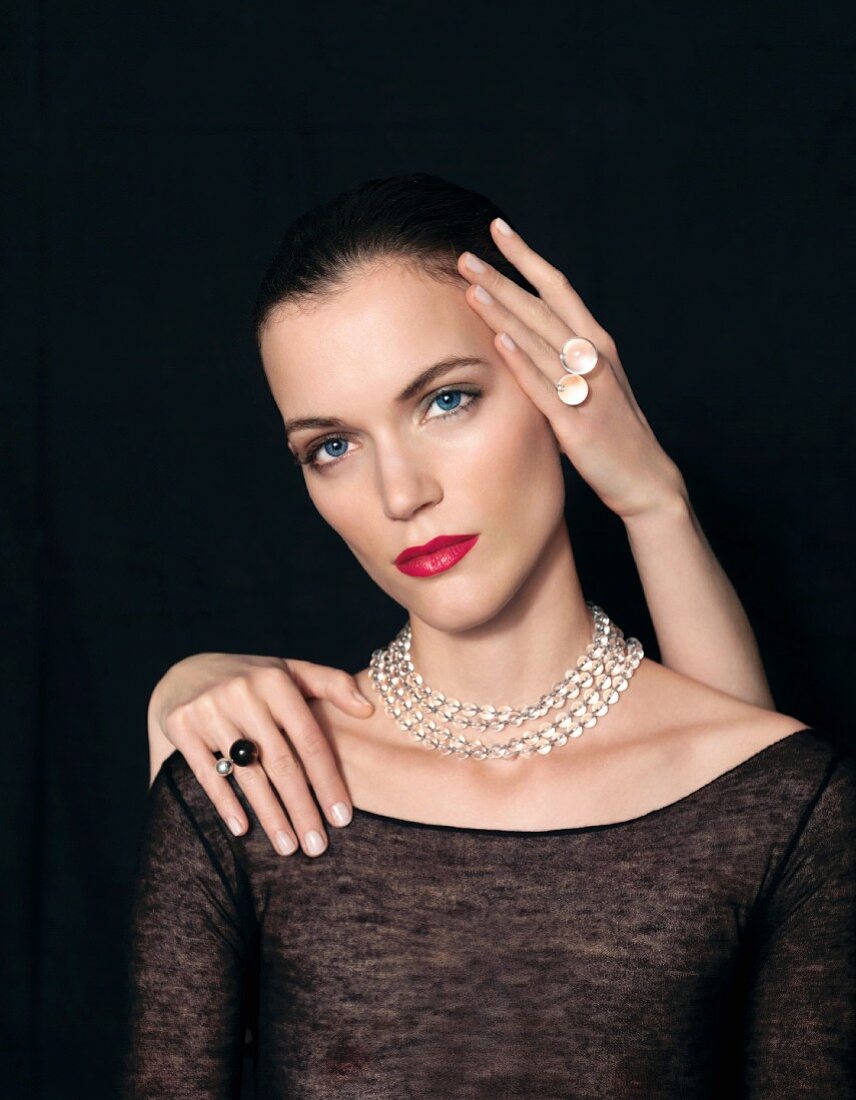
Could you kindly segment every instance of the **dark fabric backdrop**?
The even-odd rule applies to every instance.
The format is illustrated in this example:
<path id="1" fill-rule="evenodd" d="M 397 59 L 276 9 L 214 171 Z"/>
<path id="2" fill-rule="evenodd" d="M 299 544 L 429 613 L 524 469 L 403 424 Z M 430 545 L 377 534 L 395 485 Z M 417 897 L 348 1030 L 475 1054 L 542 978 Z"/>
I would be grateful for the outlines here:
<path id="1" fill-rule="evenodd" d="M 4 999 L 0 1092 L 31 1097 L 113 1097 L 122 1005 L 122 938 L 147 787 L 146 704 L 153 683 L 176 658 L 202 650 L 279 653 L 357 670 L 400 627 L 404 612 L 376 589 L 314 512 L 288 455 L 246 321 L 256 282 L 288 220 L 362 178 L 426 169 L 491 195 L 538 250 L 563 269 L 616 340 L 641 406 L 686 477 L 698 513 L 757 630 L 779 709 L 852 735 L 851 519 L 854 134 L 853 29 L 844 4 L 496 4 L 90 3 L 8 2 L 3 33 L 3 387 L 9 443 L 4 469 L 7 659 L 3 664 L 7 736 L 2 854 Z M 622 528 L 569 471 L 569 523 L 587 593 L 658 655 Z"/>

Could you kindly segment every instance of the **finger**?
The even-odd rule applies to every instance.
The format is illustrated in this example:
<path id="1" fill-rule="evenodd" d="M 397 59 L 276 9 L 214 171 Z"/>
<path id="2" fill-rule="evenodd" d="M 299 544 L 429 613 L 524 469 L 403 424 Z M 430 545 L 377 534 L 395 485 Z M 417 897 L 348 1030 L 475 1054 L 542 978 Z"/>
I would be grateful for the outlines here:
<path id="1" fill-rule="evenodd" d="M 198 737 L 189 742 L 181 751 L 196 778 L 220 815 L 234 835 L 239 836 L 247 831 L 248 823 L 246 815 L 240 801 L 232 788 L 215 770 L 216 760 L 212 752 Z"/>
<path id="2" fill-rule="evenodd" d="M 187 761 L 199 782 L 208 795 L 220 815 L 235 835 L 240 835 L 248 829 L 248 820 L 239 800 L 231 788 L 222 784 L 222 778 L 215 771 L 215 759 L 211 753 L 224 743 L 230 744 L 242 734 L 216 707 L 210 697 L 206 696 L 190 705 L 180 707 L 167 715 L 164 724 L 166 734 Z"/>
<path id="3" fill-rule="evenodd" d="M 252 806 L 262 828 L 276 851 L 282 855 L 291 855 L 297 848 L 295 834 L 299 837 L 299 831 L 288 827 L 284 820 L 282 807 L 266 773 L 261 750 L 259 758 L 249 765 L 234 767 L 231 774 Z M 312 856 L 320 855 L 327 847 L 326 836 L 319 827 L 304 837 L 303 851 Z M 224 756 L 228 756 L 230 746 L 224 746 L 221 750 Z"/>
<path id="4" fill-rule="evenodd" d="M 494 219 L 490 225 L 491 236 L 503 254 L 538 291 L 540 296 L 547 304 L 575 333 L 591 340 L 604 353 L 612 342 L 610 336 L 589 311 L 582 299 L 564 274 L 528 245 L 515 230 L 506 235 L 499 227 L 500 219 Z"/>
<path id="5" fill-rule="evenodd" d="M 530 329 L 518 316 L 486 292 L 479 283 L 467 289 L 465 296 L 470 304 L 497 334 L 504 332 L 509 335 L 520 350 L 527 355 L 532 366 L 539 370 L 550 384 L 554 401 L 556 383 L 568 373 L 562 374 L 563 367 L 556 348 Z M 604 360 L 599 354 L 595 366 L 586 376 L 586 384 L 590 385 L 589 377 L 596 377 Z M 518 356 L 512 363 L 523 363 Z"/>
<path id="6" fill-rule="evenodd" d="M 480 267 L 479 281 L 465 294 L 469 303 L 497 333 L 510 333 L 517 345 L 527 352 L 532 362 L 543 370 L 554 385 L 561 377 L 562 364 L 558 353 L 568 339 L 577 335 L 542 299 L 535 297 L 512 282 L 490 265 L 469 253 L 463 253 L 459 259 L 459 270 L 474 280 Z M 493 302 L 485 302 L 478 296 L 485 289 Z M 599 356 L 603 356 L 603 349 L 592 340 Z M 624 384 L 628 397 L 633 398 L 625 379 Z"/>
<path id="7" fill-rule="evenodd" d="M 539 292 L 539 300 L 478 257 L 486 269 L 477 279 L 492 293 L 513 308 L 527 322 L 558 348 L 572 335 L 581 335 L 590 340 L 611 365 L 613 373 L 631 405 L 647 426 L 647 421 L 633 393 L 613 338 L 593 316 L 564 273 L 546 260 L 526 243 L 515 230 L 508 235 L 498 228 L 499 219 L 494 219 L 490 226 L 492 237 L 506 257 Z M 567 333 L 553 336 L 554 326 L 548 325 L 544 319 L 545 312 L 554 314 L 569 327 Z M 470 280 L 475 274 L 463 260 L 458 270 Z"/>
<path id="8" fill-rule="evenodd" d="M 643 423 L 650 428 L 647 420 L 637 401 L 633 392 L 614 343 L 612 343 L 606 354 L 612 366 L 613 371 L 618 382 L 636 413 Z"/>
<path id="9" fill-rule="evenodd" d="M 524 329 L 517 331 L 517 342 L 527 348 L 531 356 L 551 374 L 555 373 L 558 351 L 571 336 L 583 335 L 593 343 L 601 356 L 608 360 L 628 399 L 641 417 L 642 415 L 631 389 L 613 341 L 598 325 L 595 333 L 578 332 L 568 326 L 545 301 L 530 294 L 473 253 L 465 252 L 459 257 L 458 270 L 475 285 L 482 286 L 500 305 L 513 314 L 538 338 L 537 342 L 523 335 Z M 507 315 L 495 310 L 483 315 L 496 331 L 508 330 Z M 471 304 L 478 304 L 476 299 L 470 299 L 468 291 L 467 297 Z"/>
<path id="10" fill-rule="evenodd" d="M 231 745 L 245 735 L 245 721 L 251 710 L 245 697 L 234 698 L 240 694 L 239 680 L 221 689 L 218 700 L 210 692 L 168 718 L 176 728 L 170 731 L 194 770 L 196 776 L 235 835 L 242 835 L 248 828 L 247 816 L 233 789 L 216 770 L 215 749 L 228 758 Z M 298 850 L 299 845 L 285 812 L 277 800 L 265 797 L 265 790 L 251 783 L 245 793 L 261 825 L 277 852 L 286 856 Z M 270 719 L 270 730 L 259 732 L 258 724 L 250 718 L 251 731 L 261 739 L 283 741 L 282 735 Z M 225 709 L 230 705 L 237 711 L 237 721 L 232 720 Z M 315 809 L 313 817 L 316 821 L 318 816 Z"/>
<path id="11" fill-rule="evenodd" d="M 266 783 L 251 783 L 245 791 L 266 833 L 276 848 L 282 830 L 287 830 L 284 813 L 288 814 L 295 834 L 300 838 L 303 849 L 310 855 L 320 854 L 327 845 L 326 831 L 302 767 L 304 749 L 301 742 L 299 761 L 275 719 L 269 705 L 270 698 L 289 700 L 281 724 L 290 737 L 293 728 L 305 725 L 304 712 L 309 712 L 306 704 L 285 670 L 266 666 L 236 680 L 222 693 L 221 704 L 231 721 L 256 743 L 259 754 L 258 762 L 248 768 L 237 768 L 239 783 L 245 774 L 252 778 L 251 768 L 260 767 L 266 777 Z M 345 788 L 336 771 L 329 745 L 322 731 L 318 729 L 319 746 L 312 741 L 309 752 L 321 757 L 326 749 L 338 788 L 327 778 L 328 789 Z M 282 800 L 282 807 L 276 798 L 271 799 L 271 784 Z M 227 755 L 232 742 L 221 743 L 221 750 Z M 309 720 L 317 726 L 310 713 Z"/>
<path id="12" fill-rule="evenodd" d="M 482 285 L 477 283 L 469 287 L 465 293 L 466 301 L 497 334 L 502 331 L 509 333 L 517 345 L 528 353 L 533 360 L 539 359 L 546 364 L 547 358 L 561 369 L 558 353 L 554 346 L 537 332 L 533 331 L 519 316 L 491 294 Z"/>
<path id="13" fill-rule="evenodd" d="M 374 712 L 374 703 L 363 695 L 355 678 L 342 670 L 327 666 L 301 660 L 285 658 L 284 662 L 294 682 L 304 698 L 321 698 L 326 699 L 345 712 L 364 718 Z"/>
<path id="14" fill-rule="evenodd" d="M 538 408 L 554 426 L 558 407 L 566 408 L 557 397 L 555 383 L 550 380 L 544 370 L 535 364 L 529 354 L 512 339 L 510 348 L 503 337 L 508 338 L 509 334 L 502 331 L 494 337 L 494 344 L 511 370 L 520 386 Z"/>
<path id="15" fill-rule="evenodd" d="M 304 792 L 315 811 L 315 803 L 308 794 L 304 772 L 330 824 L 338 827 L 348 824 L 352 816 L 352 804 L 331 744 L 306 702 L 301 684 L 283 674 L 267 677 L 264 687 L 264 697 L 273 719 L 285 732 L 294 752 L 282 738 L 283 750 L 266 764 L 266 769 L 273 778 L 296 826 L 300 824 Z M 339 680 L 339 696 L 346 696 L 350 689 L 347 684 L 353 679 L 341 670 L 325 669 L 324 679 L 328 686 L 331 680 Z M 299 758 L 299 766 L 294 759 L 295 752 Z M 300 682 L 306 685 L 305 675 Z"/>
<path id="16" fill-rule="evenodd" d="M 458 257 L 458 271 L 472 283 L 482 286 L 497 301 L 516 316 L 548 345 L 556 349 L 561 347 L 569 337 L 578 334 L 542 299 L 533 295 L 519 286 L 485 261 L 470 252 L 465 252 Z"/>

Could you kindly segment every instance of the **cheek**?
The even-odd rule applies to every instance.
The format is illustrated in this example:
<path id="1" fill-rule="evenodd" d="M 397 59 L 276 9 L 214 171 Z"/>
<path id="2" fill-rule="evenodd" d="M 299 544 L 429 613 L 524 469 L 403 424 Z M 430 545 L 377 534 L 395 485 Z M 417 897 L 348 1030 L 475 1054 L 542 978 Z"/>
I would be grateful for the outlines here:
<path id="1" fill-rule="evenodd" d="M 315 477 L 311 474 L 306 477 L 307 491 L 312 502 L 322 519 L 347 542 L 351 542 L 351 535 L 358 531 L 360 515 L 365 516 L 365 500 L 357 493 L 347 493 L 337 492 L 334 484 L 326 492 L 323 476 Z M 364 506 L 359 508 L 359 503 L 362 498 Z"/>
<path id="2" fill-rule="evenodd" d="M 446 517 L 464 522 L 471 517 L 483 530 L 492 532 L 492 547 L 502 555 L 509 549 L 516 560 L 520 552 L 522 535 L 537 547 L 564 513 L 564 485 L 559 448 L 549 422 L 531 402 L 511 392 L 491 402 L 490 415 L 477 415 L 466 428 L 459 422 L 435 471 L 442 486 L 444 502 L 440 507 Z M 341 537 L 369 576 L 383 588 L 398 571 L 375 560 L 374 532 L 366 520 L 366 498 L 362 491 L 343 492 L 334 474 L 328 486 L 323 479 L 306 476 L 308 494 L 320 516 Z"/>
<path id="3" fill-rule="evenodd" d="M 344 542 L 356 560 L 372 580 L 385 590 L 386 581 L 382 561 L 373 542 L 379 539 L 377 528 L 367 521 L 366 495 L 362 489 L 342 492 L 340 487 L 332 485 L 327 490 L 322 480 L 310 476 L 306 478 L 308 493 L 319 515 Z M 367 509 L 374 515 L 375 508 Z"/>
<path id="4" fill-rule="evenodd" d="M 528 400 L 522 405 L 517 399 L 502 402 L 497 415 L 486 418 L 479 430 L 484 438 L 469 448 L 467 462 L 468 482 L 478 488 L 479 498 L 486 506 L 481 510 L 485 516 L 534 518 L 545 515 L 545 511 L 552 515 L 564 506 L 564 484 L 560 453 L 554 432 L 546 417 Z"/>

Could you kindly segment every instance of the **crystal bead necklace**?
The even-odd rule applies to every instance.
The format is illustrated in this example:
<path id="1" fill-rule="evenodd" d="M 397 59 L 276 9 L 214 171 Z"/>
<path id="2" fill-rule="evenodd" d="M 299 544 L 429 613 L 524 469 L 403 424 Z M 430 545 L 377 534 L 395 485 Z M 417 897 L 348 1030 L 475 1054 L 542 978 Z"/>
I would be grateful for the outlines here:
<path id="1" fill-rule="evenodd" d="M 625 639 L 623 633 L 595 603 L 586 601 L 594 620 L 594 636 L 573 668 L 567 668 L 563 678 L 534 705 L 520 707 L 465 704 L 430 688 L 416 671 L 410 658 L 411 630 L 409 620 L 389 644 L 372 652 L 369 671 L 373 687 L 383 701 L 386 714 L 395 718 L 399 726 L 430 749 L 471 759 L 513 759 L 548 753 L 593 727 L 621 697 L 644 655 L 642 644 L 634 637 Z M 504 743 L 484 744 L 481 739 L 469 740 L 453 730 L 470 729 L 480 733 L 488 730 L 500 732 L 508 725 L 518 727 L 525 721 L 540 719 L 552 709 L 560 711 L 569 706 L 569 712 Z M 454 727 L 440 725 L 437 719 Z"/>

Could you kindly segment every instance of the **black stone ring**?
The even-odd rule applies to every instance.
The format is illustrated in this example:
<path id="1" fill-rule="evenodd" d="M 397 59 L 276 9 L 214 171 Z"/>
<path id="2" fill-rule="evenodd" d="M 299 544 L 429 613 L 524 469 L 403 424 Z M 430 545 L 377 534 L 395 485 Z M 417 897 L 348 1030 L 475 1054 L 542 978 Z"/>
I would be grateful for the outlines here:
<path id="1" fill-rule="evenodd" d="M 229 757 L 234 764 L 242 767 L 247 766 L 255 761 L 258 756 L 258 750 L 256 745 L 253 741 L 243 738 L 235 741 L 230 748 L 229 753 Z"/>

